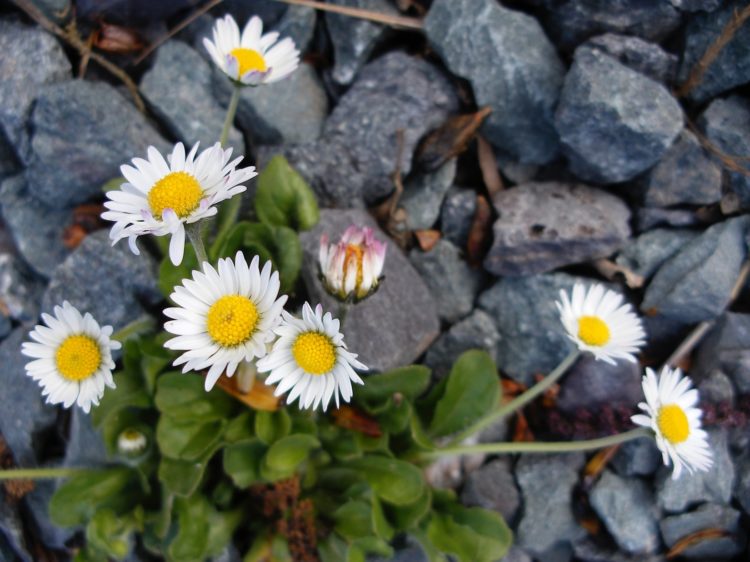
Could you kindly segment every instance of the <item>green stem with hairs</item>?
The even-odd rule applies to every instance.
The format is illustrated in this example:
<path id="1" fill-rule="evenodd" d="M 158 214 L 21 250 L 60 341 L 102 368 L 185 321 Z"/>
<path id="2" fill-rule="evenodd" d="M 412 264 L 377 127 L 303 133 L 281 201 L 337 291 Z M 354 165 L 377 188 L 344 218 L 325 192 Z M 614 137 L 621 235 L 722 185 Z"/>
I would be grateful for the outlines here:
<path id="1" fill-rule="evenodd" d="M 234 85 L 232 96 L 231 97 L 225 118 L 221 134 L 219 141 L 222 147 L 226 147 L 228 140 L 229 134 L 235 118 L 241 93 L 241 86 Z"/>
<path id="2" fill-rule="evenodd" d="M 202 221 L 191 223 L 185 225 L 186 233 L 195 251 L 198 262 L 200 268 L 203 262 L 209 261 L 204 244 L 201 229 Z"/>
<path id="3" fill-rule="evenodd" d="M 118 330 L 111 335 L 111 339 L 122 342 L 132 336 L 151 331 L 156 327 L 156 323 L 153 317 L 149 315 L 143 315 Z"/>
<path id="4" fill-rule="evenodd" d="M 0 480 L 30 480 L 51 479 L 71 477 L 91 469 L 83 468 L 59 467 L 53 468 L 32 468 L 20 469 L 22 468 L 4 470 L 0 471 Z"/>

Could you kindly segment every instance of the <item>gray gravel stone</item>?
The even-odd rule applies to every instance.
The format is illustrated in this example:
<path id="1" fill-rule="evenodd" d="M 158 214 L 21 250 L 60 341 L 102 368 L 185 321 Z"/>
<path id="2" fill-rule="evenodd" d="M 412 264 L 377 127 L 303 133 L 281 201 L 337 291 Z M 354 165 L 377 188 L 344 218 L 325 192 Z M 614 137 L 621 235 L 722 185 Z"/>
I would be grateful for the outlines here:
<path id="1" fill-rule="evenodd" d="M 558 150 L 557 136 L 553 124 L 553 111 L 558 99 L 564 75 L 564 67 L 554 47 L 535 18 L 523 13 L 507 9 L 493 0 L 435 0 L 425 20 L 425 31 L 431 43 L 452 72 L 470 81 L 478 106 L 490 105 L 493 111 L 483 124 L 482 131 L 491 143 L 524 163 L 544 164 L 554 159 Z"/>
<path id="2" fill-rule="evenodd" d="M 281 19 L 274 25 L 273 30 L 279 33 L 281 38 L 290 37 L 302 54 L 305 52 L 313 39 L 316 21 L 316 10 L 310 7 L 295 5 L 289 5 Z"/>
<path id="3" fill-rule="evenodd" d="M 645 437 L 629 441 L 621 445 L 612 461 L 613 468 L 622 476 L 648 476 L 656 472 L 662 463 L 662 456 L 655 443 L 654 439 L 649 437 Z"/>
<path id="4" fill-rule="evenodd" d="M 0 181 L 9 176 L 14 175 L 20 171 L 19 163 L 17 161 L 14 148 L 6 138 L 5 134 L 0 127 Z"/>
<path id="5" fill-rule="evenodd" d="M 285 146 L 281 151 L 314 189 L 322 206 L 359 207 L 379 201 L 393 191 L 392 175 L 400 159 L 402 175 L 407 176 L 411 170 L 413 153 L 419 139 L 428 131 L 443 123 L 447 117 L 457 109 L 457 99 L 453 87 L 439 70 L 425 61 L 398 51 L 389 53 L 366 65 L 358 75 L 358 79 L 341 99 L 325 124 L 323 135 L 318 141 L 294 146 Z M 403 131 L 403 150 L 399 159 L 399 130 Z M 265 153 L 268 157 L 280 150 L 276 148 Z"/>
<path id="6" fill-rule="evenodd" d="M 44 277 L 49 277 L 57 265 L 63 261 L 70 251 L 63 245 L 63 231 L 71 222 L 70 211 L 57 207 L 50 207 L 36 200 L 29 192 L 26 180 L 22 174 L 6 179 L 0 186 L 0 202 L 3 219 L 7 226 L 18 252 L 35 272 Z"/>
<path id="7" fill-rule="evenodd" d="M 523 513 L 516 534 L 516 544 L 531 554 L 543 560 L 549 560 L 543 554 L 559 546 L 564 546 L 581 538 L 587 533 L 576 522 L 572 509 L 572 493 L 579 480 L 578 473 L 585 463 L 584 455 L 577 453 L 557 455 L 534 455 L 522 456 L 516 464 L 516 478 L 522 494 L 524 505 Z"/>
<path id="8" fill-rule="evenodd" d="M 38 383 L 25 374 L 25 364 L 31 360 L 21 354 L 21 343 L 28 340 L 26 330 L 17 327 L 9 336 L 0 343 L 0 363 L 3 367 L 0 371 L 0 382 L 4 390 L 0 395 L 0 431 L 11 450 L 17 466 L 30 467 L 36 465 L 37 455 L 34 441 L 37 434 L 51 426 L 56 419 L 56 411 L 54 407 L 46 405 Z"/>
<path id="9" fill-rule="evenodd" d="M 729 536 L 705 539 L 681 552 L 681 557 L 700 560 L 715 559 L 727 560 L 743 552 L 747 541 L 746 533 L 743 529 L 740 519 L 741 515 L 739 511 L 724 506 L 712 504 L 706 504 L 692 512 L 665 518 L 660 524 L 661 532 L 667 547 L 671 548 L 681 539 L 692 533 L 707 529 L 720 529 L 726 532 Z"/>
<path id="10" fill-rule="evenodd" d="M 713 370 L 702 380 L 696 385 L 699 392 L 701 404 L 727 404 L 734 405 L 735 390 L 731 379 L 726 374 L 719 370 Z"/>
<path id="11" fill-rule="evenodd" d="M 479 296 L 479 307 L 485 311 L 494 319 L 500 337 L 497 347 L 497 361 L 506 375 L 526 385 L 533 384 L 535 374 L 549 372 L 563 360 L 572 348 L 572 343 L 565 335 L 555 303 L 560 297 L 559 290 L 571 291 L 574 283 L 587 280 L 562 273 L 555 273 L 518 278 L 502 278 Z"/>
<path id="12" fill-rule="evenodd" d="M 23 527 L 23 523 L 17 506 L 13 505 L 3 497 L 0 503 L 0 561 L 5 562 L 15 562 L 19 560 L 22 562 L 32 562 L 33 559 L 27 550 Z"/>
<path id="13" fill-rule="evenodd" d="M 573 173 L 586 180 L 604 183 L 615 183 L 629 180 L 654 165 L 663 155 L 683 128 L 683 116 L 681 107 L 663 85 L 623 65 L 614 58 L 597 49 L 584 46 L 576 50 L 573 65 L 566 76 L 555 118 L 555 125 L 560 138 L 563 152 L 568 159 Z"/>
<path id="14" fill-rule="evenodd" d="M 720 317 L 714 327 L 697 349 L 691 373 L 697 380 L 701 380 L 709 376 L 711 372 L 717 370 L 726 374 L 730 377 L 738 392 L 742 394 L 750 394 L 750 315 L 745 314 L 727 312 Z"/>
<path id="15" fill-rule="evenodd" d="M 424 363 L 431 368 L 435 376 L 441 378 L 447 375 L 456 359 L 465 351 L 472 349 L 481 349 L 487 351 L 496 361 L 497 357 L 497 347 L 501 337 L 495 326 L 494 320 L 486 313 L 479 309 L 475 309 L 470 315 L 454 325 L 440 336 L 429 348 Z"/>
<path id="16" fill-rule="evenodd" d="M 56 525 L 51 521 L 49 513 L 49 503 L 57 488 L 62 484 L 64 480 L 37 480 L 35 484 L 34 490 L 24 497 L 23 501 L 41 541 L 49 548 L 61 550 L 65 548 L 65 543 L 77 532 L 77 528 L 63 528 Z"/>
<path id="17" fill-rule="evenodd" d="M 90 82 L 82 80 L 74 80 L 45 87 L 41 92 L 34 107 L 31 118 L 33 135 L 31 140 L 32 154 L 26 173 L 31 193 L 41 201 L 57 208 L 69 206 L 100 196 L 102 184 L 120 175 L 119 166 L 134 157 L 144 157 L 148 146 L 152 145 L 165 152 L 169 147 L 159 134 L 134 107 L 113 87 L 103 82 Z"/>
<path id="18" fill-rule="evenodd" d="M 406 211 L 406 227 L 410 230 L 417 230 L 430 229 L 437 221 L 444 198 L 452 184 L 456 174 L 456 158 L 450 160 L 433 172 L 416 174 L 407 181 L 404 187 L 404 192 L 398 205 Z"/>
<path id="19" fill-rule="evenodd" d="M 736 482 L 736 486 L 734 492 L 734 496 L 745 513 L 750 516 L 750 454 L 746 450 L 736 461 L 736 465 L 738 477 Z"/>
<path id="20" fill-rule="evenodd" d="M 511 460 L 507 457 L 502 457 L 491 461 L 468 475 L 461 494 L 461 500 L 463 504 L 471 507 L 478 506 L 498 512 L 509 525 L 513 524 L 521 506 L 520 495 L 513 476 Z"/>
<path id="21" fill-rule="evenodd" d="M 197 142 L 201 142 L 202 148 L 208 148 L 218 141 L 222 131 L 226 111 L 213 97 L 213 76 L 212 67 L 196 52 L 189 46 L 181 41 L 171 40 L 157 49 L 152 68 L 142 77 L 140 88 L 144 96 L 157 115 L 165 124 L 174 136 L 188 145 L 188 150 Z M 244 141 L 240 132 L 234 126 L 230 131 L 228 146 L 232 147 L 237 155 L 245 154 Z"/>
<path id="22" fill-rule="evenodd" d="M 675 142 L 666 152 L 657 165 L 652 168 L 642 180 L 643 199 L 645 206 L 665 207 L 675 205 L 708 205 L 720 201 L 722 196 L 722 169 L 705 151 L 693 133 L 686 129 L 680 135 Z"/>
<path id="23" fill-rule="evenodd" d="M 345 15 L 329 12 L 325 12 L 325 19 L 329 35 L 333 44 L 334 54 L 334 65 L 331 76 L 335 82 L 341 85 L 351 84 L 358 72 L 368 60 L 378 42 L 384 37 L 388 30 L 387 26 L 363 19 L 354 19 Z M 398 15 L 392 4 L 386 0 L 331 0 L 332 4 L 354 8 L 369 10 L 389 15 Z"/>
<path id="24" fill-rule="evenodd" d="M 666 52 L 658 45 L 636 37 L 610 33 L 591 38 L 585 45 L 601 50 L 617 59 L 623 64 L 659 82 L 668 84 L 672 82 L 676 73 L 678 60 L 677 56 Z"/>
<path id="25" fill-rule="evenodd" d="M 660 508 L 671 513 L 680 513 L 693 506 L 705 502 L 711 502 L 726 505 L 730 502 L 735 478 L 735 469 L 730 456 L 727 434 L 724 430 L 708 429 L 708 442 L 713 454 L 714 465 L 706 472 L 696 472 L 692 475 L 684 472 L 677 480 L 672 479 L 672 467 L 662 467 L 656 476 L 656 488 L 657 502 Z"/>
<path id="26" fill-rule="evenodd" d="M 440 228 L 443 238 L 450 241 L 460 248 L 465 248 L 476 211 L 477 203 L 477 195 L 474 190 L 454 188 L 449 189 L 443 202 L 440 217 Z"/>
<path id="27" fill-rule="evenodd" d="M 105 463 L 107 459 L 107 455 L 104 443 L 104 439 L 101 431 L 93 427 L 91 415 L 84 412 L 79 408 L 73 408 L 71 416 L 71 421 L 63 465 L 72 467 L 83 466 L 95 466 Z"/>
<path id="28" fill-rule="evenodd" d="M 657 522 L 657 511 L 652 494 L 645 482 L 636 478 L 623 478 L 606 469 L 593 488 L 589 496 L 593 508 L 602 520 L 620 548 L 631 553 L 654 553 L 658 548 L 660 543 Z"/>
<path id="29" fill-rule="evenodd" d="M 671 227 L 678 228 L 697 227 L 704 226 L 704 221 L 701 220 L 697 213 L 691 210 L 681 209 L 641 208 L 636 211 L 635 221 L 636 225 L 636 231 L 643 232 L 651 230 L 658 227 Z"/>
<path id="30" fill-rule="evenodd" d="M 481 287 L 484 275 L 481 270 L 471 268 L 461 256 L 460 250 L 450 242 L 441 239 L 432 250 L 426 252 L 416 249 L 410 253 L 409 258 L 411 262 L 420 274 L 428 287 L 437 305 L 437 311 L 440 319 L 450 324 L 454 323 L 467 315 L 472 311 L 476 297 Z"/>
<path id="31" fill-rule="evenodd" d="M 44 85 L 71 78 L 71 65 L 60 45 L 54 37 L 36 26 L 27 26 L 14 19 L 0 19 L 0 52 L 4 53 L 0 60 L 0 97 L 3 101 L 0 107 L 0 126 L 21 160 L 27 161 L 29 154 L 29 134 L 27 122 L 32 105 Z"/>
<path id="32" fill-rule="evenodd" d="M 713 225 L 660 267 L 646 290 L 641 309 L 686 324 L 696 323 L 714 318 L 721 314 L 729 301 L 731 291 L 747 254 L 745 235 L 750 224 L 750 217 L 738 217 Z"/>
<path id="33" fill-rule="evenodd" d="M 750 28 L 743 25 L 736 32 L 731 39 L 721 50 L 705 71 L 700 81 L 688 94 L 691 100 L 701 103 L 723 92 L 750 81 Z M 746 0 L 736 0 L 725 3 L 722 8 L 710 13 L 698 13 L 689 20 L 685 32 L 685 44 L 679 76 L 681 81 L 686 80 L 693 68 L 705 53 L 708 47 L 714 43 L 735 13 L 747 6 Z"/>
<path id="34" fill-rule="evenodd" d="M 625 246 L 615 259 L 616 263 L 646 278 L 650 278 L 666 260 L 670 258 L 698 236 L 697 232 L 689 230 L 676 230 L 660 228 L 648 231 L 642 234 Z"/>
<path id="35" fill-rule="evenodd" d="M 708 139 L 723 152 L 730 155 L 745 155 L 750 153 L 750 100 L 737 96 L 731 96 L 724 99 L 717 99 L 713 101 L 698 119 L 698 123 Z M 733 172 L 726 170 L 729 180 L 729 188 L 737 199 L 740 207 L 745 208 L 750 208 L 750 177 L 737 172 Z"/>
<path id="36" fill-rule="evenodd" d="M 22 324 L 29 326 L 35 324 L 39 314 L 39 305 L 44 287 L 43 282 L 30 273 L 17 257 L 11 254 L 0 254 L 0 299 L 8 313 L 8 317 L 13 319 Z"/>
<path id="37" fill-rule="evenodd" d="M 369 226 L 375 229 L 376 237 L 388 245 L 383 273 L 385 278 L 377 292 L 365 300 L 350 308 L 343 331 L 348 348 L 359 355 L 359 359 L 372 370 L 384 370 L 411 363 L 419 357 L 439 334 L 439 323 L 436 304 L 424 282 L 403 253 L 377 226 L 374 221 L 366 212 L 358 210 L 322 210 L 320 220 L 316 227 L 300 236 L 303 248 L 303 278 L 312 304 L 322 303 L 324 309 L 338 317 L 338 302 L 325 292 L 318 277 L 318 255 L 320 235 L 326 232 L 332 242 L 338 239 L 349 225 Z"/>
<path id="38" fill-rule="evenodd" d="M 601 540 L 593 537 L 587 537 L 585 540 L 577 541 L 574 545 L 574 552 L 576 559 L 582 562 L 664 562 L 664 557 L 658 554 L 649 555 L 643 554 L 630 555 L 615 547 L 613 548 L 607 545 L 603 545 Z"/>
<path id="39" fill-rule="evenodd" d="M 82 312 L 90 312 L 101 325 L 112 325 L 116 331 L 145 312 L 140 302 L 155 304 L 161 300 L 161 295 L 156 286 L 156 262 L 145 253 L 139 256 L 133 255 L 125 244 L 111 245 L 107 231 L 102 230 L 88 235 L 77 249 L 61 264 L 55 269 L 43 298 L 42 311 L 51 311 L 53 307 L 67 300 Z"/>
<path id="40" fill-rule="evenodd" d="M 578 360 L 561 381 L 557 407 L 566 412 L 573 412 L 580 408 L 588 408 L 595 409 L 599 406 L 610 404 L 629 405 L 635 407 L 637 403 L 643 400 L 643 393 L 641 383 L 642 372 L 639 364 L 626 361 L 618 361 L 616 365 L 611 365 L 602 361 L 597 360 L 592 356 L 587 354 Z"/>
<path id="41" fill-rule="evenodd" d="M 531 183 L 500 191 L 492 199 L 499 217 L 493 225 L 493 243 L 484 261 L 484 267 L 494 275 L 520 276 L 546 272 L 562 266 L 608 256 L 621 247 L 630 235 L 629 221 L 630 211 L 620 199 L 606 192 L 581 184 L 548 183 Z"/>

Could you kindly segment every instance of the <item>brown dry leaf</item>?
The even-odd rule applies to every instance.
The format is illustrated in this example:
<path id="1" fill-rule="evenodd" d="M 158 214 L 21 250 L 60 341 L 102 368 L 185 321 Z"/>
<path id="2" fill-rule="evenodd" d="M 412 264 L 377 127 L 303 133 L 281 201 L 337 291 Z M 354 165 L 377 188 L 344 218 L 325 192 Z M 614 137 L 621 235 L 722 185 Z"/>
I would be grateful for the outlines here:
<path id="1" fill-rule="evenodd" d="M 477 203 L 474 217 L 467 240 L 467 255 L 468 261 L 471 265 L 476 266 L 480 265 L 483 257 L 490 241 L 490 235 L 492 223 L 492 213 L 490 205 L 486 198 L 482 195 L 477 195 Z"/>
<path id="2" fill-rule="evenodd" d="M 490 144 L 481 135 L 477 135 L 478 160 L 484 183 L 488 193 L 492 197 L 498 192 L 504 190 L 504 185 L 498 169 L 497 162 L 494 152 Z"/>
<path id="3" fill-rule="evenodd" d="M 693 533 L 689 534 L 682 538 L 667 552 L 666 557 L 669 560 L 673 559 L 681 555 L 687 549 L 707 540 L 721 538 L 730 535 L 725 530 L 717 528 L 710 528 L 708 529 L 700 530 Z"/>
<path id="4" fill-rule="evenodd" d="M 542 397 L 542 405 L 546 408 L 553 408 L 556 404 L 557 400 L 560 390 L 560 384 L 555 383 L 543 392 Z M 536 374 L 535 377 L 536 382 L 540 382 L 546 377 L 540 374 Z"/>
<path id="5" fill-rule="evenodd" d="M 145 46 L 137 31 L 117 25 L 107 23 L 102 21 L 99 28 L 94 35 L 94 46 L 99 49 L 108 52 L 122 54 L 126 54 L 136 52 L 142 50 Z"/>
<path id="6" fill-rule="evenodd" d="M 501 378 L 502 394 L 503 398 L 509 398 L 514 397 L 520 394 L 526 390 L 526 386 L 518 382 L 511 379 Z"/>
<path id="7" fill-rule="evenodd" d="M 519 410 L 516 415 L 516 422 L 511 442 L 532 442 L 536 440 L 529 426 L 526 416 Z"/>
<path id="8" fill-rule="evenodd" d="M 359 432 L 367 436 L 376 438 L 381 436 L 382 432 L 376 420 L 352 407 L 344 405 L 332 412 L 335 424 L 343 428 Z"/>
<path id="9" fill-rule="evenodd" d="M 441 126 L 428 134 L 417 149 L 415 157 L 415 165 L 421 169 L 428 172 L 435 170 L 451 158 L 458 155 L 466 149 L 484 120 L 491 112 L 491 107 L 484 107 L 475 113 L 455 116 L 451 117 Z"/>
<path id="10" fill-rule="evenodd" d="M 601 524 L 599 520 L 594 517 L 584 517 L 578 520 L 578 522 L 586 531 L 588 533 L 593 536 L 598 535 L 601 530 Z"/>
<path id="11" fill-rule="evenodd" d="M 236 377 L 230 378 L 223 376 L 218 379 L 217 383 L 220 388 L 229 394 L 250 407 L 255 410 L 270 411 L 275 411 L 279 409 L 280 405 L 280 398 L 273 395 L 273 387 L 269 386 L 256 378 L 250 392 L 244 393 L 237 388 L 236 381 Z"/>
<path id="12" fill-rule="evenodd" d="M 81 226 L 77 224 L 72 224 L 64 229 L 62 235 L 62 241 L 64 246 L 69 249 L 72 250 L 78 247 L 83 241 L 87 234 L 86 230 Z"/>
<path id="13" fill-rule="evenodd" d="M 79 246 L 82 241 L 88 234 L 105 226 L 100 214 L 106 209 L 100 204 L 85 204 L 74 207 L 73 214 L 72 224 L 64 229 L 62 237 L 63 243 L 67 248 L 72 250 Z"/>
<path id="14" fill-rule="evenodd" d="M 414 234 L 422 251 L 427 252 L 431 251 L 440 239 L 441 237 L 441 232 L 437 230 L 428 229 L 430 230 L 422 230 L 414 231 Z"/>
<path id="15" fill-rule="evenodd" d="M 619 449 L 619 445 L 616 445 L 600 450 L 589 460 L 584 469 L 584 482 L 587 489 L 598 477 Z"/>

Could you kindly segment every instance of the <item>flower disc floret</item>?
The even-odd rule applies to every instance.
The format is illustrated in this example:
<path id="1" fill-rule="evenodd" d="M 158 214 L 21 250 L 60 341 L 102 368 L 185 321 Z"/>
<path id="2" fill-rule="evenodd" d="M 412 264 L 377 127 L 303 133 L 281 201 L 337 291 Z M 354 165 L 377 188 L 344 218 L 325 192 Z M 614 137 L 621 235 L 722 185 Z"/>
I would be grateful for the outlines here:
<path id="1" fill-rule="evenodd" d="M 239 76 L 243 75 L 248 72 L 255 71 L 263 73 L 267 71 L 267 66 L 262 54 L 253 49 L 243 48 L 235 48 L 230 51 L 230 53 L 237 61 L 239 69 Z"/>
<path id="2" fill-rule="evenodd" d="M 606 344 L 610 339 L 610 332 L 606 323 L 600 318 L 593 316 L 582 316 L 578 321 L 578 336 L 586 345 L 600 347 Z"/>
<path id="3" fill-rule="evenodd" d="M 292 353 L 296 361 L 302 369 L 311 374 L 316 375 L 321 375 L 331 371 L 335 364 L 336 359 L 335 348 L 331 340 L 327 335 L 317 332 L 303 332 L 297 338 L 292 346 Z"/>
<path id="4" fill-rule="evenodd" d="M 102 357 L 98 342 L 86 334 L 69 335 L 56 350 L 55 357 L 55 363 L 62 377 L 72 381 L 82 381 L 94 375 L 101 365 Z"/>
<path id="5" fill-rule="evenodd" d="M 657 414 L 656 422 L 660 432 L 664 437 L 668 441 L 674 445 L 686 441 L 689 436 L 689 424 L 687 416 L 682 408 L 676 404 L 668 404 L 660 408 Z"/>
<path id="6" fill-rule="evenodd" d="M 212 339 L 219 344 L 228 347 L 236 346 L 247 341 L 255 330 L 259 317 L 256 306 L 248 297 L 237 295 L 227 295 L 216 301 L 209 309 L 207 316 L 207 330 Z"/>
<path id="7" fill-rule="evenodd" d="M 180 218 L 185 218 L 198 208 L 203 192 L 199 183 L 194 177 L 185 172 L 171 172 L 155 183 L 149 192 L 147 199 L 153 215 L 160 218 L 166 209 L 171 209 Z"/>

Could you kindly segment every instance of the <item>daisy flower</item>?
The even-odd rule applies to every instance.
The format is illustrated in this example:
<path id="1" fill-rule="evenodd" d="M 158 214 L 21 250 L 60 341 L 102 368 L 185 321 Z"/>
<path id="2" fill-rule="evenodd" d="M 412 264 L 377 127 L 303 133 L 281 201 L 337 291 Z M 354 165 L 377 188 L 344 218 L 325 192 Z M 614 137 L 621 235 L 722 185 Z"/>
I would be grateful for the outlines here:
<path id="1" fill-rule="evenodd" d="M 258 16 L 254 16 L 249 20 L 241 34 L 238 25 L 231 15 L 227 15 L 217 21 L 213 30 L 213 42 L 207 38 L 203 39 L 204 46 L 217 66 L 234 81 L 239 84 L 253 86 L 270 83 L 283 79 L 297 68 L 300 54 L 291 38 L 285 38 L 278 42 L 279 35 L 276 31 L 262 34 L 263 26 L 262 21 Z"/>
<path id="2" fill-rule="evenodd" d="M 580 350 L 592 353 L 596 359 L 615 365 L 617 359 L 623 359 L 635 363 L 635 354 L 645 343 L 645 333 L 640 319 L 635 313 L 632 306 L 624 301 L 623 296 L 613 291 L 605 289 L 601 284 L 592 285 L 587 292 L 583 284 L 577 283 L 573 287 L 571 299 L 565 291 L 560 292 L 561 299 L 556 304 L 568 336 Z"/>
<path id="3" fill-rule="evenodd" d="M 343 301 L 351 299 L 362 300 L 377 290 L 384 263 L 387 245 L 375 238 L 372 229 L 367 227 L 360 228 L 353 225 L 346 229 L 339 243 L 329 245 L 328 235 L 323 234 L 320 241 L 319 254 L 319 265 L 322 279 L 326 289 L 329 293 Z"/>
<path id="4" fill-rule="evenodd" d="M 47 403 L 54 404 L 62 403 L 68 409 L 74 402 L 88 414 L 92 404 L 98 405 L 106 387 L 115 388 L 112 372 L 115 366 L 111 352 L 122 347 L 119 342 L 110 339 L 113 330 L 111 326 L 100 326 L 90 313 L 83 315 L 66 300 L 62 306 L 54 306 L 54 315 L 43 313 L 42 318 L 45 325 L 39 324 L 28 335 L 34 342 L 23 342 L 21 353 L 34 359 L 26 365 L 26 373 L 40 384 L 43 389 L 42 394 L 47 396 Z"/>
<path id="5" fill-rule="evenodd" d="M 164 314 L 173 319 L 165 323 L 165 330 L 176 336 L 164 344 L 167 349 L 185 351 L 173 364 L 184 365 L 183 371 L 208 369 L 205 384 L 206 391 L 211 389 L 224 371 L 231 378 L 240 364 L 266 354 L 266 345 L 274 336 L 272 330 L 281 320 L 280 314 L 287 299 L 285 295 L 278 298 L 280 284 L 278 272 L 273 272 L 270 260 L 259 270 L 259 257 L 255 255 L 249 267 L 242 252 L 237 252 L 235 259 L 228 258 L 220 259 L 216 270 L 207 262 L 203 263 L 202 271 L 193 271 L 192 279 L 186 279 L 176 288 L 169 298 L 179 306 L 165 309 Z"/>
<path id="6" fill-rule="evenodd" d="M 198 149 L 197 143 L 186 156 L 183 143 L 177 143 L 166 161 L 156 148 L 150 146 L 147 152 L 148 160 L 134 158 L 131 165 L 121 165 L 121 172 L 127 181 L 121 188 L 107 193 L 108 200 L 104 204 L 108 210 L 101 215 L 103 219 L 115 222 L 109 234 L 114 244 L 123 238 L 127 238 L 131 249 L 137 256 L 139 252 L 135 242 L 138 236 L 149 234 L 157 236 L 171 235 L 169 253 L 172 264 L 179 265 L 183 260 L 186 225 L 217 214 L 216 204 L 245 191 L 247 187 L 242 184 L 257 175 L 254 167 L 237 168 L 242 156 L 230 162 L 232 149 L 222 149 L 218 143 L 196 156 Z"/>
<path id="7" fill-rule="evenodd" d="M 699 398 L 697 389 L 692 388 L 692 382 L 688 377 L 684 377 L 679 369 L 675 369 L 665 366 L 658 377 L 653 370 L 646 368 L 646 374 L 643 378 L 642 385 L 646 401 L 637 406 L 646 413 L 632 416 L 632 421 L 638 425 L 650 428 L 654 431 L 657 445 L 662 452 L 664 465 L 670 466 L 670 459 L 674 467 L 672 478 L 677 479 L 681 475 L 683 467 L 691 474 L 696 470 L 707 471 L 713 463 L 705 431 L 701 429 L 701 410 L 696 407 Z"/>
<path id="8" fill-rule="evenodd" d="M 298 319 L 284 311 L 282 324 L 274 329 L 279 338 L 268 355 L 257 362 L 258 372 L 271 372 L 264 382 L 269 385 L 279 383 L 274 393 L 276 397 L 290 390 L 287 400 L 289 404 L 298 398 L 300 407 L 316 409 L 320 403 L 325 411 L 331 398 L 335 397 L 336 406 L 339 407 L 339 393 L 346 403 L 352 398 L 352 383 L 363 384 L 362 379 L 355 373 L 354 368 L 366 370 L 366 366 L 356 360 L 357 355 L 349 353 L 343 340 L 343 334 L 339 332 L 340 322 L 328 313 L 324 314 L 320 304 L 313 310 L 308 302 L 302 308 L 302 318 Z"/>

